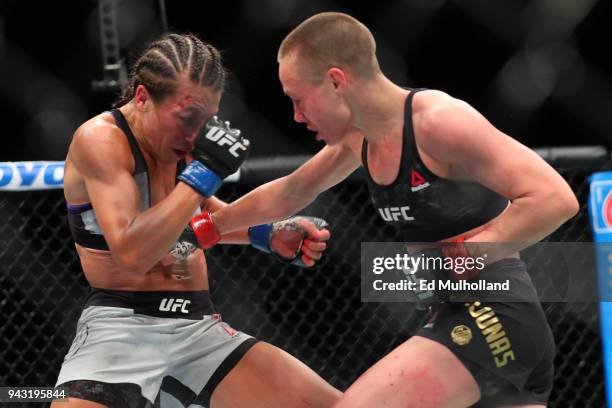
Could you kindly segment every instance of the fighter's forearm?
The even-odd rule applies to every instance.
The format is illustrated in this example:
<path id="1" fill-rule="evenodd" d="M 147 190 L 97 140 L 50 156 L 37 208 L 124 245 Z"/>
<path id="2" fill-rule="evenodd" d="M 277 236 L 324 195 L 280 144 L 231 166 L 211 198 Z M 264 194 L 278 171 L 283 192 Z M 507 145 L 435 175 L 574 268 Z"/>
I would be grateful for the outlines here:
<path id="1" fill-rule="evenodd" d="M 224 244 L 245 244 L 245 245 L 250 243 L 250 241 L 248 233 L 248 229 L 243 229 L 241 230 L 227 233 L 221 236 L 219 243 Z"/>
<path id="2" fill-rule="evenodd" d="M 173 192 L 162 201 L 138 215 L 118 234 L 109 241 L 113 256 L 118 263 L 127 269 L 137 273 L 145 273 L 166 254 L 188 223 L 200 203 L 201 196 L 193 191 L 190 187 L 183 183 L 179 183 Z"/>
<path id="3" fill-rule="evenodd" d="M 553 232 L 566 221 L 577 213 L 578 205 L 574 195 L 563 197 L 531 197 L 527 196 L 515 199 L 505 212 L 484 229 L 478 233 L 468 238 L 465 242 L 484 243 L 504 243 L 498 246 L 488 245 L 483 247 L 488 253 L 488 262 L 493 262 L 510 254 L 521 250 L 541 240 Z"/>
<path id="4" fill-rule="evenodd" d="M 223 236 L 229 233 L 256 225 L 272 222 L 293 215 L 313 201 L 315 197 L 310 197 L 304 194 L 298 194 L 298 189 L 291 185 L 287 178 L 283 177 L 261 186 L 213 214 L 213 218 L 219 233 Z"/>

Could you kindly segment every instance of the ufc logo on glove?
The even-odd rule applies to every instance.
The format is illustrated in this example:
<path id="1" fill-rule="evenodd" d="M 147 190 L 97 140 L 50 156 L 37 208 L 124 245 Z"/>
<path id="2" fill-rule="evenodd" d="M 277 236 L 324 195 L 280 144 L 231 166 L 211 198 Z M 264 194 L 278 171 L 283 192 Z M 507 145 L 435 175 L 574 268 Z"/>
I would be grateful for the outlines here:
<path id="1" fill-rule="evenodd" d="M 239 157 L 238 149 L 245 151 L 247 147 L 238 142 L 237 138 L 226 132 L 226 130 L 220 127 L 216 126 L 212 126 L 206 134 L 205 138 L 216 143 L 220 146 L 230 145 L 229 152 L 235 157 Z"/>

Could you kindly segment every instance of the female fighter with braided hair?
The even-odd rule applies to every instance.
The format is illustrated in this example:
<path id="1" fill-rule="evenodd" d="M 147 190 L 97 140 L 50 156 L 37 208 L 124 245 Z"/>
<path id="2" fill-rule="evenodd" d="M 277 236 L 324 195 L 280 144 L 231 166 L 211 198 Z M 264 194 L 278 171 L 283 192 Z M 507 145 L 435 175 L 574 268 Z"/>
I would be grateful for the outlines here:
<path id="1" fill-rule="evenodd" d="M 209 298 L 206 261 L 200 244 L 206 241 L 202 211 L 215 211 L 226 205 L 213 196 L 225 177 L 235 172 L 248 154 L 249 144 L 240 132 L 215 118 L 226 76 L 219 51 L 192 35 L 168 34 L 150 44 L 136 62 L 127 87 L 116 109 L 97 115 L 79 127 L 73 137 L 65 164 L 65 195 L 68 205 L 69 221 L 84 273 L 92 288 L 77 326 L 77 333 L 59 374 L 57 386 L 65 390 L 68 401 L 54 401 L 52 408 L 187 406 L 194 404 L 214 408 L 257 407 L 330 407 L 341 394 L 298 360 L 278 348 L 234 330 L 219 319 Z M 329 235 L 322 220 L 296 216 L 281 223 L 257 226 L 221 236 L 221 242 L 251 244 L 286 258 L 302 253 L 299 262 L 311 266 L 321 255 Z"/>

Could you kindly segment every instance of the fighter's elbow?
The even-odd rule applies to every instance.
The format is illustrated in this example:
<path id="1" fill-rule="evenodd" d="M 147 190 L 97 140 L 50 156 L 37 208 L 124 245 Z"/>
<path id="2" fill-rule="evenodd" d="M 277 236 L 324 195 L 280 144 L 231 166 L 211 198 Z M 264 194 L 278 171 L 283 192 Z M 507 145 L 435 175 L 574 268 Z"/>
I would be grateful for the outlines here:
<path id="1" fill-rule="evenodd" d="M 561 224 L 565 222 L 576 215 L 580 209 L 579 203 L 574 193 L 568 188 L 556 191 L 552 195 L 548 201 L 551 205 L 552 204 L 550 208 L 553 214 Z"/>
<path id="2" fill-rule="evenodd" d="M 580 205 L 575 195 L 572 193 L 565 195 L 562 201 L 562 207 L 563 213 L 565 217 L 565 221 L 577 215 L 580 209 Z"/>

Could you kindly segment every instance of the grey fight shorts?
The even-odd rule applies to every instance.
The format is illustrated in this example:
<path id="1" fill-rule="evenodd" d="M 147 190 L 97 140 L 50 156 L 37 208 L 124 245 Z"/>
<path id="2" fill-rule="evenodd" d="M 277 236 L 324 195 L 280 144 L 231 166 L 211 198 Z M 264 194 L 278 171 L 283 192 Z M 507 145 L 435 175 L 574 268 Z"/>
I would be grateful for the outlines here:
<path id="1" fill-rule="evenodd" d="M 252 337 L 231 328 L 215 312 L 207 291 L 187 292 L 129 292 L 92 289 L 78 321 L 76 335 L 62 365 L 56 385 L 66 390 L 66 396 L 94 401 L 112 407 L 168 407 L 209 406 L 212 393 L 217 385 L 257 341 Z"/>

